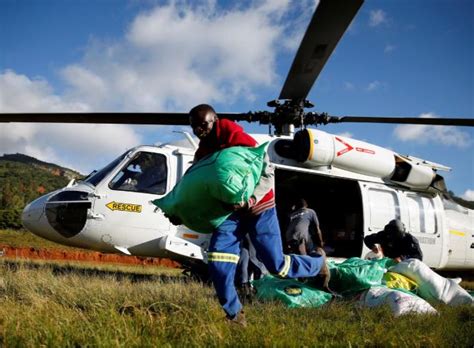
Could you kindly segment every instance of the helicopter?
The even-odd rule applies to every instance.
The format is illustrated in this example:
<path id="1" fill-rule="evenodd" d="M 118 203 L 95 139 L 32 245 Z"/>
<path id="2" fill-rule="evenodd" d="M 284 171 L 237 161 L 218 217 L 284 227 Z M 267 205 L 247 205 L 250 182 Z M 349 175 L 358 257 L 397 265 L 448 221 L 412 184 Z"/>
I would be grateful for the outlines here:
<path id="1" fill-rule="evenodd" d="M 259 144 L 269 143 L 267 152 L 276 169 L 275 189 L 277 210 L 281 226 L 286 224 L 285 216 L 295 195 L 304 195 L 309 205 L 317 211 L 327 248 L 328 256 L 335 259 L 362 257 L 369 251 L 363 243 L 364 236 L 380 231 L 388 221 L 398 218 L 419 241 L 427 264 L 434 269 L 474 269 L 474 212 L 455 203 L 448 198 L 443 178 L 437 172 L 451 170 L 443 165 L 406 155 L 366 142 L 322 131 L 308 126 L 348 122 L 474 126 L 474 119 L 454 119 L 347 116 L 340 117 L 322 113 L 304 111 L 314 105 L 306 97 L 340 39 L 363 4 L 363 0 L 321 0 L 313 15 L 278 98 L 266 104 L 275 110 L 240 113 L 219 113 L 219 117 L 237 121 L 258 122 L 273 127 L 273 134 L 252 134 Z M 46 194 L 26 206 L 22 215 L 23 225 L 34 234 L 61 244 L 108 252 L 149 257 L 168 257 L 195 268 L 206 264 L 206 252 L 211 235 L 172 224 L 150 201 L 168 194 L 191 166 L 197 145 L 189 134 L 183 133 L 190 146 L 167 144 L 156 146 L 138 146 L 125 152 L 103 168 L 78 182 L 72 181 L 65 188 Z M 185 113 L 5 113 L 0 115 L 0 122 L 38 122 L 189 125 L 189 116 Z"/>

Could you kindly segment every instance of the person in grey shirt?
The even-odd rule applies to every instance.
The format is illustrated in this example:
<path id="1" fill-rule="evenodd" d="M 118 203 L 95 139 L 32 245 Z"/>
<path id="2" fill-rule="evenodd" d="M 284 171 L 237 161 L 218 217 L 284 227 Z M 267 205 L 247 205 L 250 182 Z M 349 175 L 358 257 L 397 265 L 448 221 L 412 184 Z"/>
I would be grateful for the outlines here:
<path id="1" fill-rule="evenodd" d="M 287 228 L 285 237 L 289 252 L 301 255 L 321 255 L 326 261 L 326 254 L 323 248 L 324 244 L 318 218 L 316 212 L 312 209 L 308 208 L 308 205 L 305 199 L 301 198 L 296 200 L 292 211 L 289 216 L 289 223 Z M 318 275 L 311 280 L 311 285 L 330 293 L 336 295 L 329 287 L 330 277 L 330 272 L 325 261 L 324 265 Z"/>
<path id="2" fill-rule="evenodd" d="M 286 241 L 290 252 L 302 255 L 306 255 L 317 250 L 318 248 L 322 249 L 324 245 L 317 215 L 315 211 L 309 208 L 306 200 L 301 198 L 301 199 L 296 200 L 293 211 L 289 214 L 289 223 L 286 232 Z"/>

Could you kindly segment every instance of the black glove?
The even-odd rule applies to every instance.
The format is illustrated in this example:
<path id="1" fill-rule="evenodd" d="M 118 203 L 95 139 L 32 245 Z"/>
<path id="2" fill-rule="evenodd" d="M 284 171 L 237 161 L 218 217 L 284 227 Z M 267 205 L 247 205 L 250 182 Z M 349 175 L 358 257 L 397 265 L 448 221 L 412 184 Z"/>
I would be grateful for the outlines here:
<path id="1" fill-rule="evenodd" d="M 223 207 L 227 210 L 230 211 L 246 211 L 253 207 L 256 203 L 256 199 L 252 196 L 249 200 L 245 202 L 235 203 L 228 203 L 222 202 Z"/>
<path id="2" fill-rule="evenodd" d="M 233 212 L 241 210 L 246 208 L 247 207 L 246 203 L 236 203 L 236 204 L 221 202 L 223 203 L 221 203 L 225 210 L 229 211 L 233 211 Z"/>
<path id="3" fill-rule="evenodd" d="M 178 225 L 182 225 L 182 223 L 181 219 L 175 216 L 173 216 L 165 214 L 165 218 L 166 216 L 172 224 L 178 226 Z"/>

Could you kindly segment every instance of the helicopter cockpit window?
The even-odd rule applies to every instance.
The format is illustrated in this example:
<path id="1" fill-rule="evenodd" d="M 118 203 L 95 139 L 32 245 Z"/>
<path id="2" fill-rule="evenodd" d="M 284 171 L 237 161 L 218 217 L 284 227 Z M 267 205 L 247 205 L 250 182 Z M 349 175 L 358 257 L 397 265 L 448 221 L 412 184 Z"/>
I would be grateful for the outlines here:
<path id="1" fill-rule="evenodd" d="M 132 158 L 112 180 L 109 184 L 109 187 L 113 190 L 138 192 L 154 194 L 165 194 L 167 185 L 167 170 L 166 157 L 161 154 L 145 152 L 139 152 Z"/>
<path id="2" fill-rule="evenodd" d="M 98 183 L 99 183 L 123 160 L 128 153 L 130 151 L 128 151 L 123 154 L 110 163 L 100 170 L 92 173 L 88 175 L 84 181 L 89 183 L 96 187 Z"/>

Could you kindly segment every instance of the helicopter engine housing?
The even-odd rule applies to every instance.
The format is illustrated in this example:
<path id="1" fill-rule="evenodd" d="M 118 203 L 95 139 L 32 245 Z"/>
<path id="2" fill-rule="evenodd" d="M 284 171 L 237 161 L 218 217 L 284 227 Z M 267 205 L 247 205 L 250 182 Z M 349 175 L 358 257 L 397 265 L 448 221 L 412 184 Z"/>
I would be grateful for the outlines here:
<path id="1" fill-rule="evenodd" d="M 325 132 L 313 129 L 305 129 L 295 134 L 294 143 L 298 161 L 303 162 L 313 167 L 324 166 L 331 166 L 365 175 L 383 178 L 391 176 L 395 169 L 395 164 L 394 153 L 388 150 L 372 144 L 342 136 L 330 134 Z"/>
<path id="2" fill-rule="evenodd" d="M 345 170 L 386 180 L 414 189 L 427 189 L 431 184 L 436 174 L 432 167 L 417 162 L 382 147 L 358 140 L 338 135 L 331 134 L 315 129 L 303 129 L 294 135 L 293 150 L 297 161 L 302 162 L 311 167 L 331 166 Z"/>

